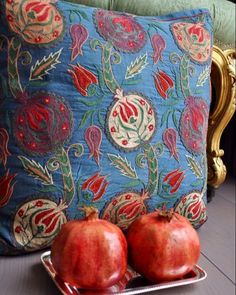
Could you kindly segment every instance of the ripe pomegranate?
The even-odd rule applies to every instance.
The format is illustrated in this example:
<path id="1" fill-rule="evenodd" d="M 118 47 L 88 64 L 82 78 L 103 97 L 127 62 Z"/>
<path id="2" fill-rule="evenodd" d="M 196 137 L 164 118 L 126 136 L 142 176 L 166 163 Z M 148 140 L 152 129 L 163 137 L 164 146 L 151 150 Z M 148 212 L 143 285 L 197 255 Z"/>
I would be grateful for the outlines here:
<path id="1" fill-rule="evenodd" d="M 138 272 L 152 282 L 156 282 L 169 281 L 181 278 L 192 270 L 193 266 L 197 263 L 200 253 L 200 243 L 198 235 L 196 231 L 187 219 L 172 210 L 168 211 L 164 208 L 140 217 L 133 222 L 129 228 L 127 234 L 127 239 L 131 266 Z"/>
<path id="2" fill-rule="evenodd" d="M 60 277 L 69 284 L 78 288 L 91 289 L 102 289 L 107 288 L 115 284 L 125 275 L 127 267 L 127 243 L 124 235 L 120 229 L 115 225 L 107 221 L 98 218 L 98 210 L 92 207 L 85 207 L 84 210 L 87 216 L 83 219 L 70 221 L 63 225 L 59 233 L 56 237 L 52 245 L 51 252 L 51 259 L 55 270 Z"/>

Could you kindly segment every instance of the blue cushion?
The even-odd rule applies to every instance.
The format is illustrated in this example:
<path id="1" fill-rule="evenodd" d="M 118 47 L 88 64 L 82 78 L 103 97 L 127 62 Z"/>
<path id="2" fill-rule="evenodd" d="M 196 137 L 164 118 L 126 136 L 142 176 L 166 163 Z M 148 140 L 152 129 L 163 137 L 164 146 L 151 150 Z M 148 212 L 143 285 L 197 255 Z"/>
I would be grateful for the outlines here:
<path id="1" fill-rule="evenodd" d="M 49 246 L 63 224 L 68 220 L 83 217 L 82 206 L 94 206 L 98 208 L 101 217 L 116 223 L 125 231 L 134 218 L 164 206 L 171 208 L 187 217 L 196 229 L 206 221 L 206 180 L 207 174 L 206 139 L 210 98 L 210 75 L 212 44 L 212 26 L 210 14 L 206 9 L 191 10 L 160 17 L 145 17 L 110 11 L 59 1 L 44 2 L 40 1 L 1 0 L 0 51 L 0 75 L 1 79 L 0 110 L 0 254 L 14 254 L 32 251 Z"/>

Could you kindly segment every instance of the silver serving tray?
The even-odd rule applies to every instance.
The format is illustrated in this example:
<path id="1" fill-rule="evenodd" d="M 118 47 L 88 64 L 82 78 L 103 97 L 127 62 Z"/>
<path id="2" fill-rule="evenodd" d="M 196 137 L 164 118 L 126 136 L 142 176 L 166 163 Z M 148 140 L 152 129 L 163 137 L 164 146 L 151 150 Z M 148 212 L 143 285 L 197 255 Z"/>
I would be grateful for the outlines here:
<path id="1" fill-rule="evenodd" d="M 128 295 L 141 294 L 146 292 L 150 292 L 174 287 L 186 285 L 198 282 L 203 280 L 207 277 L 207 273 L 200 267 L 196 264 L 191 272 L 182 279 L 158 284 L 154 284 L 148 281 L 129 267 L 127 270 L 126 275 L 115 285 L 108 289 L 104 290 L 82 290 L 70 285 L 62 280 L 56 273 L 53 267 L 50 256 L 51 252 L 47 251 L 41 255 L 41 260 L 43 265 L 50 276 L 62 294 L 67 295 L 120 295 Z"/>

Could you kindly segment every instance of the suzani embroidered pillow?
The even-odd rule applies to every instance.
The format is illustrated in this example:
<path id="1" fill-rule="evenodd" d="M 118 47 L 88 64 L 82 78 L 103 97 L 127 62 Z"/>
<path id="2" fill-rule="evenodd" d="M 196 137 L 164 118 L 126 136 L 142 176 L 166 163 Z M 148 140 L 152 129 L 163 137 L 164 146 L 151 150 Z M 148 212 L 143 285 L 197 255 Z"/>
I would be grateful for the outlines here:
<path id="1" fill-rule="evenodd" d="M 0 75 L 1 79 L 0 108 L 0 254 L 14 254 L 31 251 L 49 246 L 63 223 L 71 219 L 82 218 L 82 207 L 89 204 L 98 208 L 101 217 L 116 223 L 124 230 L 137 217 L 164 205 L 177 211 L 189 218 L 194 227 L 199 227 L 206 219 L 206 138 L 210 97 L 210 85 L 209 76 L 211 64 L 212 38 L 212 26 L 209 12 L 203 9 L 188 11 L 162 17 L 141 17 L 58 1 L 13 0 L 1 1 L 0 50 Z"/>

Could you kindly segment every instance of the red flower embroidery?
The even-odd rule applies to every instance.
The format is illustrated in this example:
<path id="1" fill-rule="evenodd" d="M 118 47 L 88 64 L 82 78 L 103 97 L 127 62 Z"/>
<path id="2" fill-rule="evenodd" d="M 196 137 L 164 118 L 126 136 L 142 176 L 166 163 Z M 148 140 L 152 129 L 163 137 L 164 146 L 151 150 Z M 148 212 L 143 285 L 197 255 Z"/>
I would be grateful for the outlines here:
<path id="1" fill-rule="evenodd" d="M 18 213 L 18 216 L 21 217 L 24 215 L 24 210 L 22 209 L 20 209 Z"/>
<path id="2" fill-rule="evenodd" d="M 86 69 L 85 68 L 78 64 L 77 66 L 72 65 L 70 66 L 74 69 L 73 70 L 67 69 L 68 73 L 70 73 L 73 79 L 74 84 L 77 89 L 81 94 L 81 95 L 86 96 L 88 95 L 87 91 L 90 84 L 98 84 L 98 80 L 96 76 L 91 72 Z"/>
<path id="3" fill-rule="evenodd" d="M 15 232 L 19 234 L 19 233 L 23 231 L 22 227 L 20 226 L 16 226 L 15 231 Z"/>
<path id="4" fill-rule="evenodd" d="M 82 185 L 82 190 L 88 190 L 93 193 L 93 201 L 98 201 L 104 194 L 107 188 L 109 183 L 106 179 L 107 176 L 101 176 L 99 172 L 97 173 L 86 180 Z"/>
<path id="5" fill-rule="evenodd" d="M 163 181 L 169 184 L 170 188 L 171 188 L 170 193 L 174 193 L 179 189 L 180 185 L 182 182 L 185 176 L 184 173 L 184 171 L 180 171 L 180 168 L 176 169 L 167 174 L 164 178 Z"/>
<path id="6" fill-rule="evenodd" d="M 120 102 L 119 106 L 119 110 L 120 116 L 123 122 L 128 123 L 130 121 L 131 117 L 136 118 L 138 117 L 138 111 L 135 105 L 131 102 L 130 102 L 126 99 L 125 103 L 124 101 Z"/>
<path id="7" fill-rule="evenodd" d="M 133 16 L 129 15 L 123 15 L 122 13 L 102 10 L 98 9 L 95 14 L 94 19 L 96 22 L 98 31 L 101 36 L 106 40 L 112 43 L 113 46 L 120 50 L 124 52 L 136 52 L 140 50 L 144 46 L 146 42 L 146 33 L 143 28 L 136 20 Z"/>
<path id="8" fill-rule="evenodd" d="M 11 197 L 13 192 L 15 182 L 13 185 L 12 182 L 17 174 L 9 174 L 9 169 L 6 174 L 2 177 L 0 177 L 0 207 L 1 207 L 5 206 L 8 202 L 10 198 Z"/>
<path id="9" fill-rule="evenodd" d="M 162 98 L 166 99 L 168 95 L 167 94 L 169 89 L 174 87 L 174 85 L 173 81 L 167 74 L 162 71 L 160 71 L 154 75 L 154 79 L 156 88 L 158 92 Z"/>
<path id="10" fill-rule="evenodd" d="M 180 22 L 175 24 L 172 28 L 172 32 L 174 36 L 179 47 L 185 51 L 189 56 L 193 60 L 202 63 L 206 62 L 210 56 L 211 52 L 211 38 L 210 34 L 204 27 L 202 23 L 190 23 Z"/>
<path id="11" fill-rule="evenodd" d="M 35 205 L 38 207 L 42 207 L 43 205 L 43 201 L 39 200 L 38 200 Z"/>

